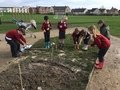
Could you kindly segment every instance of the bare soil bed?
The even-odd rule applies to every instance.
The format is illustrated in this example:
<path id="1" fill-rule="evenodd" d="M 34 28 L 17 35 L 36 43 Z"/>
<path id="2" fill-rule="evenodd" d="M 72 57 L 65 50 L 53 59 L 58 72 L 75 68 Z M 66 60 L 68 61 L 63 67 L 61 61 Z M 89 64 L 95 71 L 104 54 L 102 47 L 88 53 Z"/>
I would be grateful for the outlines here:
<path id="1" fill-rule="evenodd" d="M 23 86 L 25 89 L 26 90 L 37 90 L 38 86 L 42 88 L 42 90 L 85 90 L 86 84 L 87 86 L 88 78 L 89 74 L 92 69 L 92 66 L 90 66 L 90 70 L 89 71 L 88 66 L 86 62 L 89 60 L 86 57 L 85 61 L 80 63 L 80 61 L 83 59 L 76 59 L 71 57 L 71 58 L 65 55 L 61 56 L 58 56 L 64 54 L 60 52 L 55 52 L 59 54 L 55 54 L 58 55 L 53 57 L 55 58 L 51 60 L 51 58 L 50 53 L 46 53 L 43 51 L 33 50 L 29 52 L 33 56 L 29 56 L 26 60 L 19 62 L 21 66 L 22 76 L 23 82 Z M 0 73 L 0 84 L 1 82 L 0 89 L 3 90 L 21 90 L 21 86 L 20 81 L 18 64 L 12 64 L 7 70 Z M 93 65 L 94 61 L 94 59 L 92 59 L 89 63 Z M 44 54 L 46 55 L 43 55 Z"/>
<path id="2" fill-rule="evenodd" d="M 21 65 L 22 79 L 23 83 L 22 84 L 25 90 L 37 90 L 38 88 L 42 88 L 42 90 L 85 90 L 86 87 L 88 82 L 89 75 L 93 67 L 96 56 L 96 51 L 95 51 L 92 49 L 86 52 L 87 51 L 78 50 L 74 50 L 72 43 L 70 46 L 70 38 L 67 38 L 67 43 L 64 50 L 60 50 L 55 48 L 51 49 L 43 49 L 42 47 L 43 41 L 39 41 L 39 42 L 35 44 L 31 50 L 25 52 L 24 55 L 25 56 L 27 55 L 28 58 L 22 61 L 19 61 L 20 67 Z M 10 65 L 9 68 L 4 71 L 3 70 L 0 74 L 0 90 L 21 90 L 21 85 L 19 72 L 18 63 L 14 63 Z M 53 40 L 57 41 L 54 39 L 53 39 Z"/>

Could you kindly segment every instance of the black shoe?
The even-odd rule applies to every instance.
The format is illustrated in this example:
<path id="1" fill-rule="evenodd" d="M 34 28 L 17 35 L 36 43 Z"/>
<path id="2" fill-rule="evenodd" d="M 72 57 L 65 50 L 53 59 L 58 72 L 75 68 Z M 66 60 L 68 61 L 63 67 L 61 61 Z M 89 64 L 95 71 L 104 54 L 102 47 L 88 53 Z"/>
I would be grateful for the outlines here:
<path id="1" fill-rule="evenodd" d="M 17 55 L 12 55 L 12 57 L 16 58 L 21 56 L 22 55 L 20 51 Z"/>
<path id="2" fill-rule="evenodd" d="M 17 58 L 19 56 L 12 56 L 13 58 Z"/>

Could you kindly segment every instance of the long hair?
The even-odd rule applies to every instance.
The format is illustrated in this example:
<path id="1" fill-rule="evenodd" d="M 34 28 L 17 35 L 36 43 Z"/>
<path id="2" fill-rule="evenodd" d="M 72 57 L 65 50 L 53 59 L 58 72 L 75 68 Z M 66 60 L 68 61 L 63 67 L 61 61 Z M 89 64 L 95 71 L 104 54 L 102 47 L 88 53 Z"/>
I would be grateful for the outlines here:
<path id="1" fill-rule="evenodd" d="M 95 25 L 90 25 L 92 26 L 88 27 L 88 30 L 93 33 L 90 34 L 93 34 L 94 38 L 95 37 L 98 35 L 100 35 L 100 33 L 98 29 Z"/>

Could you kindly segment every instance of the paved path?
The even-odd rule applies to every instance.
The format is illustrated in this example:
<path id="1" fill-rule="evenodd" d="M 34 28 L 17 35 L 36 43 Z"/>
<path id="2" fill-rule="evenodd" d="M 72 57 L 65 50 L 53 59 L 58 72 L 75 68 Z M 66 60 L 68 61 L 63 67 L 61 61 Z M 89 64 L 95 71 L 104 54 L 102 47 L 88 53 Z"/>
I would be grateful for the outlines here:
<path id="1" fill-rule="evenodd" d="M 115 37 L 112 37 L 111 40 L 112 45 L 111 46 L 105 58 L 106 59 L 105 61 L 105 65 L 103 69 L 101 70 L 96 70 L 94 71 L 90 81 L 86 90 L 120 90 L 120 39 Z"/>

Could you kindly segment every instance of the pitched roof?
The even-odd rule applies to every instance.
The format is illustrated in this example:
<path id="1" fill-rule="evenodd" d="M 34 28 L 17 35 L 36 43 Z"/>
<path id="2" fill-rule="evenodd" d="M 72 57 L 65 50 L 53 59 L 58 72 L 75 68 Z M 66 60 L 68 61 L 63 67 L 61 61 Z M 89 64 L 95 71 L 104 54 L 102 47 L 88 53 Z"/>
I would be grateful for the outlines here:
<path id="1" fill-rule="evenodd" d="M 92 7 L 91 12 L 93 12 L 97 9 L 99 8 L 93 8 Z"/>
<path id="2" fill-rule="evenodd" d="M 83 12 L 87 9 L 85 8 L 80 8 L 76 9 L 72 9 L 72 12 Z"/>
<path id="3" fill-rule="evenodd" d="M 38 8 L 44 8 L 42 9 L 52 8 L 50 7 L 39 6 L 35 7 Z"/>
<path id="4" fill-rule="evenodd" d="M 119 10 L 113 7 L 109 10 L 113 11 L 117 11 Z"/>
<path id="5" fill-rule="evenodd" d="M 64 10 L 69 6 L 53 6 L 53 9 L 56 10 Z"/>
<path id="6" fill-rule="evenodd" d="M 1 8 L 14 8 L 12 7 L 0 7 Z"/>
<path id="7" fill-rule="evenodd" d="M 89 14 L 91 11 L 91 9 L 88 9 L 86 13 Z"/>
<path id="8" fill-rule="evenodd" d="M 107 9 L 98 9 L 101 11 L 99 12 L 103 12 Z"/>

